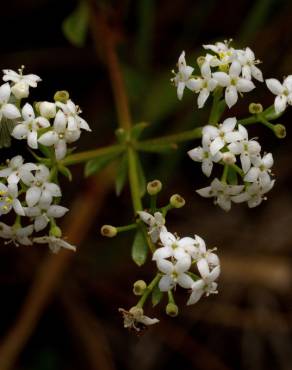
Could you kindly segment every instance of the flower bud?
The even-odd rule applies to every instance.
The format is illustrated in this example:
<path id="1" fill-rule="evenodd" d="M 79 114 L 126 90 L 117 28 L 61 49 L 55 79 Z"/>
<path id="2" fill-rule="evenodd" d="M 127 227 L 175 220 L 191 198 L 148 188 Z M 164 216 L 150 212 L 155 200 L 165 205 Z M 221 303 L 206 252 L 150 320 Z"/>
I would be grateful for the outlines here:
<path id="1" fill-rule="evenodd" d="M 284 125 L 280 124 L 276 124 L 275 126 L 274 124 L 274 132 L 276 136 L 276 137 L 282 139 L 286 137 L 286 129 Z"/>
<path id="2" fill-rule="evenodd" d="M 133 315 L 136 319 L 138 319 L 142 317 L 144 313 L 143 309 L 141 307 L 133 306 L 129 311 L 129 313 Z"/>
<path id="3" fill-rule="evenodd" d="M 53 226 L 50 230 L 50 235 L 55 237 L 60 238 L 62 236 L 62 232 L 60 228 L 57 225 Z"/>
<path id="4" fill-rule="evenodd" d="M 57 91 L 54 95 L 54 99 L 57 103 L 57 101 L 64 103 L 66 103 L 69 99 L 69 95 L 68 91 L 64 90 L 60 91 Z"/>
<path id="5" fill-rule="evenodd" d="M 144 280 L 140 280 L 136 281 L 133 285 L 133 293 L 138 296 L 142 295 L 147 287 L 147 285 Z"/>
<path id="6" fill-rule="evenodd" d="M 179 194 L 175 194 L 171 196 L 170 201 L 171 206 L 173 206 L 175 208 L 180 208 L 184 206 L 185 205 L 185 201 L 184 198 L 182 198 Z"/>
<path id="7" fill-rule="evenodd" d="M 162 183 L 158 180 L 153 180 L 147 184 L 147 191 L 149 195 L 155 195 L 159 193 L 161 191 L 162 187 Z"/>
<path id="8" fill-rule="evenodd" d="M 179 309 L 178 311 L 178 307 L 175 303 L 171 303 L 171 302 L 167 304 L 166 309 L 166 314 L 172 317 L 176 317 L 178 315 Z"/>
<path id="9" fill-rule="evenodd" d="M 263 106 L 259 103 L 250 103 L 249 106 L 249 112 L 252 114 L 258 114 L 263 112 Z"/>
<path id="10" fill-rule="evenodd" d="M 200 68 L 205 61 L 205 57 L 203 56 L 199 56 L 197 59 L 197 63 Z"/>
<path id="11" fill-rule="evenodd" d="M 111 238 L 116 236 L 117 234 L 117 228 L 113 226 L 109 225 L 103 225 L 101 228 L 101 235 L 103 235 L 103 236 Z"/>
<path id="12" fill-rule="evenodd" d="M 11 89 L 12 92 L 14 96 L 18 99 L 27 98 L 29 95 L 29 88 L 28 84 L 23 81 L 19 81 L 19 82 L 12 86 Z"/>
<path id="13" fill-rule="evenodd" d="M 40 112 L 41 116 L 42 116 L 49 119 L 52 118 L 54 118 L 56 114 L 56 107 L 55 103 L 50 103 L 52 102 L 43 101 L 45 102 L 41 102 L 38 104 L 38 108 Z"/>
<path id="14" fill-rule="evenodd" d="M 236 158 L 234 154 L 230 152 L 226 152 L 222 153 L 222 159 L 225 164 L 230 165 L 234 164 L 236 162 Z"/>

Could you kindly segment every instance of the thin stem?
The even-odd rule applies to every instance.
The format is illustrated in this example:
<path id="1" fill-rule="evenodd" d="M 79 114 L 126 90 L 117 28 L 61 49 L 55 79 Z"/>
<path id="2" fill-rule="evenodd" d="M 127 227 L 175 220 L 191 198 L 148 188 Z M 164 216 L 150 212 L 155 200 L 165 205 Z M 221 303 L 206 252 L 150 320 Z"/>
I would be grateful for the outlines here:
<path id="1" fill-rule="evenodd" d="M 222 88 L 216 89 L 213 95 L 213 101 L 211 110 L 209 118 L 208 123 L 214 125 L 218 123 L 226 107 L 225 100 L 220 101 L 220 100 L 222 96 Z"/>
<path id="2" fill-rule="evenodd" d="M 223 173 L 221 178 L 221 182 L 226 183 L 228 173 L 229 167 L 229 166 L 225 164 L 224 167 Z"/>
<path id="3" fill-rule="evenodd" d="M 237 121 L 238 124 L 245 125 L 253 124 L 259 122 L 259 120 L 258 115 L 253 115 L 251 116 Z"/>
<path id="4" fill-rule="evenodd" d="M 140 195 L 140 190 L 138 174 L 137 159 L 137 155 L 135 151 L 132 146 L 129 145 L 127 150 L 128 154 L 128 159 L 129 163 L 128 168 L 128 173 L 130 185 L 132 201 L 135 214 L 139 211 L 143 211 L 143 208 Z"/>
<path id="5" fill-rule="evenodd" d="M 118 233 L 127 231 L 131 230 L 136 229 L 138 225 L 136 224 L 138 223 L 134 223 L 132 224 L 131 224 L 123 226 L 116 227 Z"/>
<path id="6" fill-rule="evenodd" d="M 164 218 L 165 218 L 168 211 L 174 208 L 173 207 L 170 203 L 165 206 L 161 208 L 160 207 L 160 212 L 161 212 Z"/>
<path id="7" fill-rule="evenodd" d="M 229 166 L 234 169 L 241 177 L 244 177 L 244 173 L 242 169 L 238 166 L 236 164 L 233 164 Z"/>
<path id="8" fill-rule="evenodd" d="M 156 207 L 157 195 L 151 195 L 150 198 L 150 212 L 153 213 L 156 211 Z"/>
<path id="9" fill-rule="evenodd" d="M 175 304 L 174 296 L 173 295 L 172 290 L 169 290 L 168 293 L 168 302 L 174 304 Z"/>
<path id="10" fill-rule="evenodd" d="M 117 144 L 119 145 L 113 145 L 92 150 L 72 154 L 68 156 L 61 162 L 63 166 L 67 166 L 72 165 L 79 163 L 86 162 L 92 159 L 111 154 L 117 154 L 121 153 L 126 150 L 125 146 L 123 145 Z"/>
<path id="11" fill-rule="evenodd" d="M 144 305 L 148 297 L 158 283 L 161 277 L 161 275 L 159 272 L 147 287 L 144 292 L 142 296 L 138 302 L 136 306 L 142 308 L 143 308 Z"/>
<path id="12" fill-rule="evenodd" d="M 261 115 L 259 117 L 259 121 L 264 125 L 270 129 L 274 132 L 274 125 L 267 120 L 266 118 Z"/>

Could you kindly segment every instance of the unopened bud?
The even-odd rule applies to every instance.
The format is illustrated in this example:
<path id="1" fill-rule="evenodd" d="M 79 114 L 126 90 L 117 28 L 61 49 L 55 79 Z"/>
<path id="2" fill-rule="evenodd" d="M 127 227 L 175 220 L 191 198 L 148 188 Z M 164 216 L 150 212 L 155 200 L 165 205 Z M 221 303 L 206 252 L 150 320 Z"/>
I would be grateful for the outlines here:
<path id="1" fill-rule="evenodd" d="M 15 84 L 15 85 L 11 87 L 11 90 L 14 96 L 18 99 L 27 98 L 29 95 L 29 88 L 28 84 L 23 81 L 19 81 L 19 82 Z"/>
<path id="2" fill-rule="evenodd" d="M 274 124 L 274 132 L 276 136 L 276 137 L 282 139 L 286 137 L 286 129 L 284 125 L 280 124 L 276 124 L 275 126 Z"/>
<path id="3" fill-rule="evenodd" d="M 234 164 L 236 162 L 236 158 L 234 154 L 230 152 L 224 152 L 226 153 L 222 153 L 222 160 L 225 164 L 230 165 Z"/>
<path id="4" fill-rule="evenodd" d="M 166 309 L 166 314 L 172 317 L 176 317 L 177 316 L 179 311 L 178 307 L 175 303 L 171 303 L 171 302 L 167 304 Z"/>
<path id="5" fill-rule="evenodd" d="M 49 119 L 52 118 L 54 118 L 56 114 L 56 107 L 55 103 L 50 103 L 52 102 L 43 101 L 45 102 L 41 102 L 38 104 L 38 108 L 40 112 L 41 116 L 42 116 Z"/>
<path id="6" fill-rule="evenodd" d="M 133 315 L 135 319 L 136 318 L 138 319 L 141 318 L 143 316 L 144 312 L 142 308 L 141 307 L 133 306 L 129 311 L 129 313 Z"/>
<path id="7" fill-rule="evenodd" d="M 53 226 L 50 230 L 50 235 L 55 237 L 60 238 L 62 236 L 62 232 L 60 228 L 61 227 L 59 227 L 57 225 Z"/>
<path id="8" fill-rule="evenodd" d="M 180 208 L 184 206 L 185 205 L 185 201 L 184 198 L 182 198 L 179 194 L 175 194 L 171 196 L 170 201 L 171 206 L 173 206 L 175 208 Z"/>
<path id="9" fill-rule="evenodd" d="M 57 91 L 54 95 L 54 99 L 57 103 L 57 101 L 64 103 L 66 103 L 69 99 L 69 95 L 68 91 L 64 90 L 60 91 Z"/>
<path id="10" fill-rule="evenodd" d="M 116 236 L 117 234 L 117 228 L 113 226 L 109 225 L 103 225 L 101 228 L 101 235 L 103 235 L 103 236 L 111 238 Z"/>
<path id="11" fill-rule="evenodd" d="M 263 112 L 263 106 L 259 103 L 250 103 L 249 106 L 249 112 L 252 114 L 258 114 Z"/>
<path id="12" fill-rule="evenodd" d="M 147 190 L 148 194 L 152 195 L 156 195 L 157 194 L 161 191 L 162 187 L 162 183 L 158 180 L 153 180 L 147 184 Z"/>
<path id="13" fill-rule="evenodd" d="M 147 287 L 147 285 L 144 280 L 140 280 L 136 281 L 133 285 L 133 293 L 138 296 L 142 295 Z"/>
<path id="14" fill-rule="evenodd" d="M 197 59 L 197 63 L 200 68 L 205 61 L 205 57 L 203 56 L 199 56 Z"/>

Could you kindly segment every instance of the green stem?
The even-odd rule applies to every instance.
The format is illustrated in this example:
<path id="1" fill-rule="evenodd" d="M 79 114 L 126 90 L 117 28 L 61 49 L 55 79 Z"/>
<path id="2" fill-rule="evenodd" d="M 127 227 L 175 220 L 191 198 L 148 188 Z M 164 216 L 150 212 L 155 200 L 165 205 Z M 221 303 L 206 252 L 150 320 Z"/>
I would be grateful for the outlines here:
<path id="1" fill-rule="evenodd" d="M 270 129 L 274 132 L 274 125 L 267 120 L 266 118 L 261 115 L 259 115 L 259 121 L 264 125 Z"/>
<path id="2" fill-rule="evenodd" d="M 137 159 L 137 154 L 133 147 L 129 145 L 127 150 L 128 156 L 128 173 L 131 192 L 132 201 L 135 214 L 139 211 L 143 211 L 143 208 L 140 195 L 140 190 L 138 174 Z"/>
<path id="3" fill-rule="evenodd" d="M 165 218 L 168 211 L 174 208 L 173 207 L 171 204 L 169 204 L 165 206 L 159 209 L 159 210 L 162 214 L 164 218 Z"/>
<path id="4" fill-rule="evenodd" d="M 233 164 L 229 166 L 234 169 L 241 177 L 244 177 L 244 173 L 242 169 L 238 166 L 236 164 Z"/>
<path id="5" fill-rule="evenodd" d="M 211 110 L 209 118 L 208 123 L 214 125 L 218 123 L 225 109 L 226 105 L 225 100 L 220 101 L 220 100 L 222 96 L 222 88 L 215 90 L 213 96 L 213 101 Z"/>
<path id="6" fill-rule="evenodd" d="M 136 229 L 138 225 L 136 224 L 138 223 L 134 223 L 132 224 L 131 224 L 123 226 L 116 227 L 118 233 L 127 231 L 131 230 Z"/>
<path id="7" fill-rule="evenodd" d="M 172 290 L 169 290 L 168 293 L 168 302 L 174 304 L 175 304 L 174 296 L 173 295 Z"/>
<path id="8" fill-rule="evenodd" d="M 62 161 L 61 162 L 63 166 L 73 165 L 79 163 L 86 162 L 92 159 L 94 159 L 98 157 L 108 155 L 110 154 L 121 153 L 126 150 L 124 145 L 116 144 L 118 145 L 113 145 L 83 152 L 72 154 L 68 156 Z"/>
<path id="9" fill-rule="evenodd" d="M 259 118 L 258 115 L 254 115 L 252 116 L 251 116 L 247 118 L 242 119 L 237 121 L 238 124 L 245 125 L 253 124 L 259 122 Z"/>
<path id="10" fill-rule="evenodd" d="M 148 297 L 158 283 L 161 277 L 161 275 L 159 272 L 147 287 L 144 292 L 142 296 L 138 302 L 136 306 L 136 307 L 143 308 L 144 305 Z"/>
<path id="11" fill-rule="evenodd" d="M 150 198 L 150 212 L 153 213 L 156 211 L 156 207 L 157 195 L 151 195 Z"/>
<path id="12" fill-rule="evenodd" d="M 225 164 L 224 167 L 223 173 L 221 178 L 221 182 L 226 183 L 228 173 L 229 167 L 229 166 Z"/>

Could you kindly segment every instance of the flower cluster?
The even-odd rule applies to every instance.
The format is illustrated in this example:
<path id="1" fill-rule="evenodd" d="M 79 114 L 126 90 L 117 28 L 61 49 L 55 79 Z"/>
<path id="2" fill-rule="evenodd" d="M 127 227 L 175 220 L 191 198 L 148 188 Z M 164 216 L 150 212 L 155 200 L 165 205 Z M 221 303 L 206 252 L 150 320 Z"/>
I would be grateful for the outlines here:
<path id="1" fill-rule="evenodd" d="M 193 75 L 194 68 L 186 64 L 185 55 L 184 50 L 181 54 L 178 61 L 178 71 L 172 79 L 172 81 L 177 88 L 177 95 L 180 100 L 182 98 L 185 87 L 198 94 L 197 103 L 199 108 L 203 107 L 209 96 L 216 88 L 225 89 L 224 97 L 227 105 L 230 109 L 238 101 L 238 94 L 249 92 L 255 88 L 252 78 L 263 83 L 263 78 L 261 70 L 256 66 L 259 62 L 255 57 L 254 52 L 248 47 L 245 49 L 235 49 L 229 45 L 229 42 L 219 42 L 214 45 L 203 45 L 204 49 L 208 50 L 207 54 L 198 58 L 197 62 L 199 70 L 199 75 Z"/>
<path id="2" fill-rule="evenodd" d="M 157 211 L 153 217 L 150 213 L 144 211 L 139 213 L 140 218 L 148 225 L 148 232 L 150 236 L 157 235 L 159 229 L 159 237 L 155 241 L 159 246 L 155 251 L 152 258 L 156 263 L 158 270 L 163 274 L 159 281 L 158 286 L 161 292 L 170 292 L 178 285 L 183 288 L 191 290 L 191 294 L 187 303 L 189 305 L 196 303 L 202 296 L 217 293 L 217 283 L 214 281 L 220 276 L 220 264 L 218 256 L 214 252 L 214 250 L 207 250 L 206 245 L 203 239 L 195 234 L 195 238 L 187 237 L 181 238 L 169 232 L 165 226 L 164 216 Z M 195 266 L 199 274 L 198 275 L 191 271 Z M 154 222 L 154 217 L 159 222 Z"/>
<path id="3" fill-rule="evenodd" d="M 256 140 L 248 138 L 248 133 L 245 127 L 237 122 L 236 117 L 225 119 L 223 123 L 217 126 L 207 125 L 203 128 L 202 135 L 202 147 L 198 147 L 193 149 L 188 152 L 189 156 L 194 160 L 202 163 L 202 171 L 208 178 L 211 174 L 214 162 L 224 165 L 223 175 L 221 181 L 217 177 L 212 181 L 210 186 L 196 191 L 203 197 L 214 197 L 217 204 L 226 211 L 230 210 L 232 201 L 236 203 L 247 202 L 250 208 L 254 207 L 260 204 L 268 191 L 272 189 L 275 180 L 271 180 L 271 168 L 273 164 L 273 158 L 271 153 L 265 154 L 261 157 L 261 146 Z M 238 177 L 242 180 L 243 184 L 238 185 Z"/>

